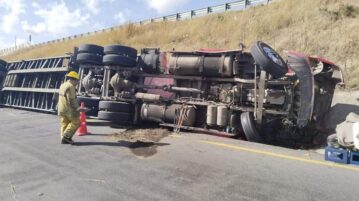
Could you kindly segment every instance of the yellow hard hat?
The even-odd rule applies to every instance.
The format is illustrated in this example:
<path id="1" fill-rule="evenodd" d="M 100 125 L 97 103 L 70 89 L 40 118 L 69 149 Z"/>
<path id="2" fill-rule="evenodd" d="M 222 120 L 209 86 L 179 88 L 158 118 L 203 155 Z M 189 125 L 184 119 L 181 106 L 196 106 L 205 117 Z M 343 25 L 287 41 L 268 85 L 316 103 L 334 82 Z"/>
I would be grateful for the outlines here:
<path id="1" fill-rule="evenodd" d="M 80 78 L 77 72 L 73 71 L 70 71 L 66 76 L 66 77 L 71 78 L 73 78 L 79 80 Z"/>

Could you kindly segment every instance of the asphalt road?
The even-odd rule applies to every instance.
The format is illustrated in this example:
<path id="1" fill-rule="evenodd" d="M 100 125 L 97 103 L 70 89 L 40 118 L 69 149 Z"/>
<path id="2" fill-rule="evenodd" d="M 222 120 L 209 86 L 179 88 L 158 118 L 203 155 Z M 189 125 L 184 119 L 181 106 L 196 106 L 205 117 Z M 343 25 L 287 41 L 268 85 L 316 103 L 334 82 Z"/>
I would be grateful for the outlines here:
<path id="1" fill-rule="evenodd" d="M 106 135 L 123 130 L 104 126 L 90 126 L 89 129 L 94 135 L 76 137 L 77 146 L 61 145 L 58 132 L 59 128 L 58 119 L 55 115 L 43 114 L 19 110 L 0 108 L 0 201 L 28 201 L 34 200 L 59 201 L 84 200 L 88 201 L 117 200 L 139 200 L 143 201 L 160 200 L 200 200 L 281 200 L 285 201 L 296 200 L 359 200 L 359 196 L 357 192 L 359 188 L 359 166 L 339 165 L 323 161 L 323 155 L 308 151 L 293 150 L 206 135 L 192 134 L 171 135 L 163 139 L 157 144 L 156 153 L 148 157 L 142 157 L 135 154 L 129 147 L 129 143 L 118 142 Z"/>

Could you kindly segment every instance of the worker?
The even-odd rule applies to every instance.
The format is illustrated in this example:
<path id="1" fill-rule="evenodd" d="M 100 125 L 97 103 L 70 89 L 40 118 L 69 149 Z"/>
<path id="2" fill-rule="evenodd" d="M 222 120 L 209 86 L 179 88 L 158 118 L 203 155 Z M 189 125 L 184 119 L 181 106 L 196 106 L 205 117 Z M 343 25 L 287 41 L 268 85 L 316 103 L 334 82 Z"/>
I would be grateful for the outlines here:
<path id="1" fill-rule="evenodd" d="M 66 80 L 60 87 L 59 93 L 58 110 L 58 115 L 60 116 L 61 130 L 61 144 L 72 144 L 75 142 L 71 139 L 79 127 L 80 125 L 80 110 L 81 110 L 77 100 L 76 93 L 76 87 L 79 82 L 79 74 L 74 71 L 70 71 L 66 76 Z"/>

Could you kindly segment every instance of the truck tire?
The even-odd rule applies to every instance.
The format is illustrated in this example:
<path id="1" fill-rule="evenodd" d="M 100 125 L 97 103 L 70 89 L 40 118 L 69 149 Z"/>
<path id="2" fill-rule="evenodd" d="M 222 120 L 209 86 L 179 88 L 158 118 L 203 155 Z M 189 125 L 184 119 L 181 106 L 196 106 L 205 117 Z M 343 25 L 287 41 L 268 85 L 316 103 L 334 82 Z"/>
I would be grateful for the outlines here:
<path id="1" fill-rule="evenodd" d="M 253 142 L 263 142 L 263 138 L 262 137 L 258 132 L 256 128 L 253 116 L 253 113 L 249 112 L 242 112 L 240 118 L 243 130 L 244 133 L 248 141 Z"/>
<path id="2" fill-rule="evenodd" d="M 131 115 L 128 113 L 117 112 L 99 111 L 98 114 L 98 118 L 102 120 L 105 120 L 114 122 L 118 123 L 125 122 L 130 122 L 131 120 Z"/>
<path id="3" fill-rule="evenodd" d="M 137 57 L 137 50 L 131 47 L 120 45 L 109 45 L 104 47 L 104 53 L 106 54 L 110 54 L 123 55 L 133 59 L 136 59 Z"/>
<path id="4" fill-rule="evenodd" d="M 100 101 L 99 105 L 99 109 L 101 110 L 105 110 L 115 112 L 124 112 L 128 113 L 132 112 L 132 108 L 130 103 L 123 102 L 107 101 Z"/>
<path id="5" fill-rule="evenodd" d="M 78 47 L 78 53 L 90 53 L 94 54 L 103 55 L 104 53 L 104 48 L 101 46 L 100 46 L 93 44 L 83 44 Z"/>
<path id="6" fill-rule="evenodd" d="M 310 66 L 306 59 L 299 55 L 293 54 L 288 54 L 288 62 L 293 73 L 294 71 L 299 83 L 294 89 L 294 94 L 293 111 L 296 116 L 296 121 L 297 127 L 302 128 L 306 127 L 310 123 L 313 114 L 314 100 L 315 80 Z"/>
<path id="7" fill-rule="evenodd" d="M 94 117 L 98 116 L 98 111 L 99 113 L 98 109 L 92 109 L 90 110 L 85 113 L 87 117 L 88 116 L 94 116 Z"/>
<path id="8" fill-rule="evenodd" d="M 133 67 L 137 66 L 137 63 L 135 59 L 126 56 L 114 54 L 108 54 L 110 55 L 105 55 L 103 58 L 103 64 L 106 65 L 118 65 L 122 67 Z"/>
<path id="9" fill-rule="evenodd" d="M 268 45 L 260 41 L 258 41 L 253 45 L 251 49 L 251 53 L 256 63 L 259 64 L 260 68 L 268 73 L 274 77 L 272 78 L 278 78 L 282 77 L 288 72 L 288 68 L 285 62 L 279 54 L 272 48 Z"/>
<path id="10" fill-rule="evenodd" d="M 78 64 L 87 64 L 102 65 L 102 56 L 96 54 L 88 53 L 81 53 L 79 54 L 78 54 L 76 59 Z"/>
<path id="11" fill-rule="evenodd" d="M 85 107 L 92 108 L 94 107 L 97 108 L 99 107 L 99 101 L 100 103 L 99 99 L 96 99 L 88 97 L 78 96 L 77 99 L 80 104 L 82 103 L 80 102 L 84 102 L 85 106 Z"/>

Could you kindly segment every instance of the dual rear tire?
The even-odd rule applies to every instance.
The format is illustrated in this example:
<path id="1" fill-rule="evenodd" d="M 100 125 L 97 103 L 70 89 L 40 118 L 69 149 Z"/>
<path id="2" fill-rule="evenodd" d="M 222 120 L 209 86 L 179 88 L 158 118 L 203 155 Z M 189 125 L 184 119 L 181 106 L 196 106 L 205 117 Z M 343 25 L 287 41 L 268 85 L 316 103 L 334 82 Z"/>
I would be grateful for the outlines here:
<path id="1" fill-rule="evenodd" d="M 102 61 L 104 52 L 104 48 L 101 46 L 100 46 L 93 44 L 83 44 L 78 47 L 78 53 L 76 59 L 77 63 L 80 64 L 100 65 L 103 65 Z"/>
<path id="2" fill-rule="evenodd" d="M 133 67 L 137 66 L 137 50 L 131 47 L 120 45 L 109 45 L 104 47 L 104 52 L 105 56 L 103 58 L 103 64 L 111 66 L 111 65 L 115 66 L 128 67 Z"/>
<path id="3" fill-rule="evenodd" d="M 129 103 L 125 102 L 109 101 L 100 101 L 99 105 L 99 109 L 98 118 L 102 120 L 110 121 L 116 123 L 127 123 L 132 122 L 133 114 L 133 105 Z"/>

